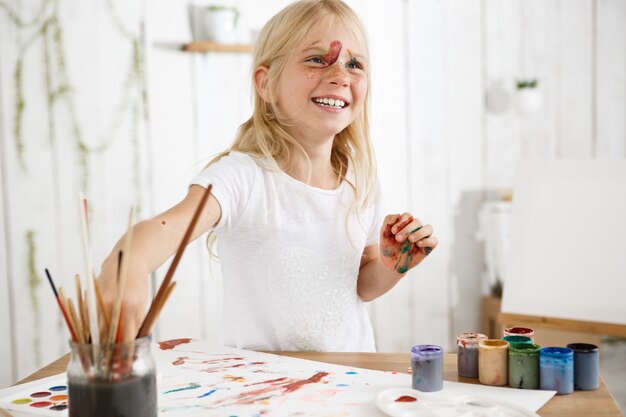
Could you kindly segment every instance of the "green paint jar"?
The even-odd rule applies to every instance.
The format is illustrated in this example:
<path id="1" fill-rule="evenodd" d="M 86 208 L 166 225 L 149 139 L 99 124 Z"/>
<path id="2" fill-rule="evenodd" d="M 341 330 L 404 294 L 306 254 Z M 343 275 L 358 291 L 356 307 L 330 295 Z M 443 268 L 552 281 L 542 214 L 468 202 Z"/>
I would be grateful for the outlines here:
<path id="1" fill-rule="evenodd" d="M 509 344 L 521 343 L 526 344 L 532 344 L 533 340 L 529 337 L 525 336 L 513 335 L 509 335 L 511 336 L 506 336 L 502 337 L 502 340 L 509 342 Z"/>
<path id="2" fill-rule="evenodd" d="M 509 359 L 508 363 L 509 381 L 509 385 L 514 388 L 531 389 L 539 389 L 539 352 L 540 348 L 538 345 L 530 343 L 512 343 L 509 347 Z"/>

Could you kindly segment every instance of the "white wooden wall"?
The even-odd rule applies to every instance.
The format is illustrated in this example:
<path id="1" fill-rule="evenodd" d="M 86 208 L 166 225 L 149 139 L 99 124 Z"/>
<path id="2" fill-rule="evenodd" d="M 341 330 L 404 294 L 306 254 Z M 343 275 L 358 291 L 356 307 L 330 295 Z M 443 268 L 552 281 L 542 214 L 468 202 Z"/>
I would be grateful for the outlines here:
<path id="1" fill-rule="evenodd" d="M 412 344 L 428 342 L 451 348 L 455 333 L 478 328 L 483 265 L 481 244 L 474 239 L 479 205 L 512 185 L 516 161 L 523 156 L 626 158 L 626 3 L 622 0 L 353 0 L 349 2 L 362 17 L 370 33 L 373 67 L 373 134 L 388 210 L 408 211 L 433 224 L 442 243 L 429 259 L 392 291 L 370 305 L 380 351 L 407 351 Z M 14 134 L 16 106 L 15 66 L 21 49 L 35 29 L 17 27 L 9 13 L 30 21 L 45 2 L 41 0 L 0 0 L 0 278 L 0 386 L 8 385 L 66 352 L 66 335 L 42 269 L 49 268 L 58 284 L 72 289 L 73 273 L 84 273 L 76 196 L 81 187 L 81 171 L 73 133 L 73 112 L 85 142 L 91 146 L 111 142 L 106 150 L 88 157 L 94 264 L 98 266 L 123 231 L 130 204 L 140 205 L 142 218 L 157 214 L 183 197 L 189 180 L 206 162 L 209 156 L 230 144 L 238 125 L 250 115 L 250 55 L 233 54 L 193 55 L 177 51 L 175 45 L 190 40 L 186 3 L 163 0 L 105 1 L 48 0 L 43 16 L 50 16 L 57 6 L 71 91 L 48 114 L 43 42 L 39 38 L 25 51 L 22 77 L 24 101 L 23 135 L 26 172 L 19 167 Z M 177 273 L 178 286 L 161 317 L 156 334 L 160 338 L 187 336 L 218 340 L 221 317 L 221 284 L 218 264 L 209 264 L 202 241 L 189 248 Z M 538 77 L 545 104 L 541 112 L 524 116 L 512 109 L 497 115 L 484 111 L 485 90 L 498 80 L 512 94 L 516 78 Z M 267 0 L 238 0 L 245 24 L 256 29 L 289 1 Z M 134 36 L 144 46 L 147 107 L 141 101 L 141 82 L 128 82 Z M 53 55 L 49 85 L 63 84 Z M 159 281 L 167 264 L 154 275 Z M 35 245 L 27 244 L 29 230 Z M 35 272 L 29 272 L 29 255 Z"/>

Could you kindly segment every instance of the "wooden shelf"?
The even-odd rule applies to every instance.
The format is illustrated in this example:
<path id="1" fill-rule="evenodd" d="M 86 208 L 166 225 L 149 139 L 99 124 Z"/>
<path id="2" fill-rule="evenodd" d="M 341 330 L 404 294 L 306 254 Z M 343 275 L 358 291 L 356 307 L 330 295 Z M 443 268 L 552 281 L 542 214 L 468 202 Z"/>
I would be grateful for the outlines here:
<path id="1" fill-rule="evenodd" d="M 219 44 L 214 42 L 208 41 L 196 41 L 182 46 L 182 51 L 193 52 L 198 52 L 202 53 L 209 52 L 235 52 L 239 53 L 252 52 L 255 47 L 251 44 Z"/>

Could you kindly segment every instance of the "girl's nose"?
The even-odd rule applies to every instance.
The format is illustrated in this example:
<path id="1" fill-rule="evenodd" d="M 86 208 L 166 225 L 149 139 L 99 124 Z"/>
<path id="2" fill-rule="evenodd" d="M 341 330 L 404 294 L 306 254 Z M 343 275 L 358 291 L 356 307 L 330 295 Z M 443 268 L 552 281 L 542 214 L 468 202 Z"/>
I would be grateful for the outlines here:
<path id="1" fill-rule="evenodd" d="M 349 86 L 349 75 L 344 67 L 342 62 L 338 60 L 334 64 L 329 66 L 327 70 L 327 78 L 329 83 L 344 87 Z"/>

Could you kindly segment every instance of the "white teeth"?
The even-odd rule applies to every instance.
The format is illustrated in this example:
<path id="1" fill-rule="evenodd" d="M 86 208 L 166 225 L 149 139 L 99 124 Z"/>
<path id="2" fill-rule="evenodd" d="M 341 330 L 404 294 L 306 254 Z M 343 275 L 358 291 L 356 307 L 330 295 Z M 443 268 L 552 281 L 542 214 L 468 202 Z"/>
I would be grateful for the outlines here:
<path id="1" fill-rule="evenodd" d="M 313 101 L 319 104 L 331 107 L 340 108 L 341 108 L 345 107 L 345 103 L 343 100 L 328 98 L 317 98 Z"/>

